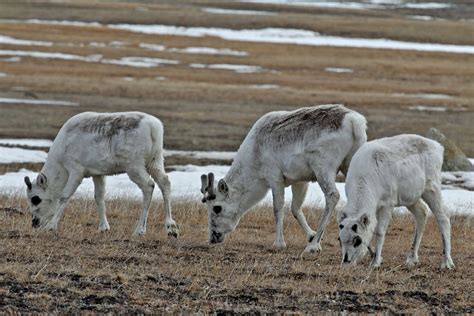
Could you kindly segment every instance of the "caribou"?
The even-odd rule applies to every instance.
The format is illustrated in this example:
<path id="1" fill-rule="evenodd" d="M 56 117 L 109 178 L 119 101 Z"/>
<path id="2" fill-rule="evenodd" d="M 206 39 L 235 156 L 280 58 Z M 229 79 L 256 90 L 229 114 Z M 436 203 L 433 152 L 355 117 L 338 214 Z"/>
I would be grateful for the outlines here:
<path id="1" fill-rule="evenodd" d="M 223 179 L 218 180 L 217 189 L 214 184 L 214 174 L 201 175 L 201 183 L 202 201 L 207 204 L 209 236 L 210 243 L 222 243 L 226 236 L 235 229 L 244 213 L 250 208 L 264 198 L 268 191 L 272 191 L 276 231 L 274 246 L 279 249 L 286 248 L 283 233 L 284 205 L 284 188 L 291 185 L 292 195 L 291 212 L 303 229 L 307 242 L 305 252 L 320 251 L 324 231 L 331 214 L 339 199 L 339 193 L 335 185 L 336 175 L 340 169 L 345 173 L 353 155 L 366 140 L 366 120 L 362 115 L 341 105 L 331 104 L 318 106 L 301 108 L 293 111 L 278 111 L 265 114 L 255 123 L 240 146 L 230 169 Z M 310 228 L 301 209 L 310 181 L 317 181 L 325 195 L 326 204 L 316 232 Z"/>
<path id="2" fill-rule="evenodd" d="M 371 267 L 379 267 L 382 262 L 382 250 L 386 232 L 394 207 L 401 206 L 406 206 L 415 217 L 416 225 L 412 246 L 406 261 L 407 266 L 419 264 L 418 251 L 424 230 L 429 206 L 437 221 L 442 236 L 444 257 L 441 267 L 451 269 L 455 267 L 451 256 L 450 229 L 450 220 L 443 207 L 441 192 L 441 168 L 443 161 L 443 147 L 435 141 L 416 135 L 400 135 L 395 137 L 384 138 L 368 142 L 361 147 L 354 156 L 348 171 L 345 188 L 347 199 L 347 203 L 344 210 L 339 216 L 339 237 L 342 253 L 342 263 L 350 263 L 354 264 L 368 252 L 372 253 L 373 259 L 371 263 Z M 375 233 L 375 253 L 368 247 Z"/>
<path id="3" fill-rule="evenodd" d="M 168 235 L 177 237 L 179 229 L 171 214 L 170 195 L 170 182 L 164 169 L 163 146 L 163 126 L 160 120 L 153 116 L 138 112 L 100 113 L 90 112 L 75 115 L 62 126 L 49 151 L 47 159 L 36 180 L 32 182 L 28 176 L 24 178 L 27 189 L 27 197 L 32 217 L 32 227 L 40 227 L 49 230 L 56 230 L 59 222 L 67 203 L 85 177 L 92 177 L 95 191 L 95 200 L 100 218 L 99 231 L 106 231 L 111 229 L 107 220 L 104 200 L 105 190 L 105 176 L 123 173 L 127 173 L 128 177 L 143 191 L 143 207 L 134 231 L 133 236 L 143 235 L 146 231 L 147 217 L 156 181 L 162 193 L 165 212 L 165 228 Z"/>

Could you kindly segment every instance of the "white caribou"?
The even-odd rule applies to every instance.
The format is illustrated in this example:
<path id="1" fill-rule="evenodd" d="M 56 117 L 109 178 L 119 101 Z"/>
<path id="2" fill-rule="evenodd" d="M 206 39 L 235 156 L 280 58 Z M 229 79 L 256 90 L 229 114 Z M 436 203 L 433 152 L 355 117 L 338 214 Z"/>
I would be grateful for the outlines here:
<path id="1" fill-rule="evenodd" d="M 107 220 L 104 200 L 105 188 L 105 176 L 123 173 L 127 173 L 130 179 L 139 186 L 143 193 L 143 208 L 133 235 L 145 235 L 148 210 L 152 199 L 152 195 L 156 181 L 163 195 L 165 214 L 165 228 L 169 236 L 177 236 L 178 228 L 171 215 L 170 198 L 170 182 L 164 170 L 163 145 L 163 127 L 161 121 L 150 115 L 138 112 L 104 113 L 85 112 L 74 116 L 67 121 L 60 130 L 51 147 L 45 164 L 33 184 L 28 177 L 24 179 L 27 186 L 27 196 L 32 216 L 32 227 L 40 227 L 51 230 L 56 230 L 60 219 L 67 202 L 81 183 L 84 177 L 92 177 L 95 188 L 95 198 L 100 219 L 99 230 L 104 231 L 111 229 Z"/>
<path id="2" fill-rule="evenodd" d="M 410 266 L 418 264 L 418 251 L 425 225 L 428 210 L 425 201 L 436 218 L 442 235 L 444 260 L 441 267 L 450 269 L 454 267 L 451 256 L 450 231 L 450 221 L 442 206 L 441 187 L 441 168 L 443 161 L 443 147 L 436 142 L 417 135 L 401 135 L 393 137 L 380 139 L 368 142 L 362 146 L 354 156 L 348 171 L 345 188 L 348 201 L 344 211 L 339 214 L 339 240 L 341 244 L 343 263 L 355 263 L 370 250 L 369 246 L 375 231 L 375 254 L 371 265 L 378 268 L 382 262 L 381 254 L 387 227 L 391 218 L 392 209 L 398 206 L 406 206 L 416 219 L 416 226 L 413 243 L 406 262 Z"/>
<path id="3" fill-rule="evenodd" d="M 366 142 L 366 120 L 362 115 L 341 105 L 324 105 L 304 108 L 293 111 L 280 111 L 267 113 L 256 122 L 241 145 L 229 171 L 224 178 L 219 181 L 215 191 L 214 184 L 214 175 L 210 173 L 201 177 L 202 185 L 201 191 L 204 195 L 203 200 L 208 206 L 209 242 L 214 243 L 222 242 L 227 234 L 233 231 L 246 211 L 262 199 L 271 188 L 273 198 L 273 204 L 276 226 L 276 237 L 274 246 L 280 249 L 287 247 L 283 237 L 284 199 L 284 188 L 291 185 L 293 196 L 291 207 L 292 213 L 303 229 L 308 243 L 304 251 L 310 252 L 321 251 L 320 243 L 328 220 L 339 199 L 339 193 L 335 186 L 335 178 L 339 169 L 346 170 L 352 156 L 362 144 Z M 308 181 L 317 181 L 325 195 L 326 206 L 316 233 L 309 227 L 301 208 L 308 186 Z"/>

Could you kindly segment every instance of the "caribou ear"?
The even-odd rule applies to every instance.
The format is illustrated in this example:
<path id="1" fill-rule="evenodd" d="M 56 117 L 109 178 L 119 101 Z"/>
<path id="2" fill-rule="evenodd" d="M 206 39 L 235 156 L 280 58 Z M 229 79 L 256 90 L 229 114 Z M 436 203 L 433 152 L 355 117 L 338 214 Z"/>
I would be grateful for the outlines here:
<path id="1" fill-rule="evenodd" d="M 338 221 L 339 223 L 343 221 L 347 216 L 348 215 L 344 212 L 340 212 L 338 217 Z"/>
<path id="2" fill-rule="evenodd" d="M 360 223 L 365 227 L 367 227 L 369 225 L 370 221 L 368 214 L 364 213 L 365 214 L 362 214 L 359 220 Z"/>
<path id="3" fill-rule="evenodd" d="M 227 195 L 228 191 L 228 187 L 227 184 L 224 179 L 221 179 L 218 183 L 218 188 L 219 192 L 220 192 L 225 195 Z"/>
<path id="4" fill-rule="evenodd" d="M 46 189 L 47 185 L 47 178 L 45 174 L 43 173 L 39 173 L 36 180 L 37 183 L 41 188 Z"/>
<path id="5" fill-rule="evenodd" d="M 27 176 L 25 176 L 24 181 L 27 186 L 27 187 L 30 191 L 32 188 L 32 184 L 29 177 Z"/>

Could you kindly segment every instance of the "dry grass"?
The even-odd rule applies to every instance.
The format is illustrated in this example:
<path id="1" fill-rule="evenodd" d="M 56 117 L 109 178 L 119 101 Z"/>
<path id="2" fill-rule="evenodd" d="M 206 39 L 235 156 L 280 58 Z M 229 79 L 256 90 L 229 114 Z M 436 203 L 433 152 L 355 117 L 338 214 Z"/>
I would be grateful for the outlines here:
<path id="1" fill-rule="evenodd" d="M 0 196 L 0 312 L 53 312 L 68 313 L 82 311 L 122 313 L 166 312 L 308 312 L 329 311 L 426 313 L 474 313 L 473 259 L 474 245 L 471 219 L 453 218 L 453 257 L 457 266 L 454 271 L 440 271 L 441 243 L 436 225 L 430 217 L 420 253 L 421 265 L 413 269 L 404 267 L 405 253 L 409 250 L 414 224 L 410 217 L 397 216 L 390 227 L 385 248 L 383 269 L 369 270 L 366 262 L 356 268 L 341 268 L 335 221 L 329 225 L 321 255 L 300 257 L 305 242 L 301 230 L 292 216 L 286 216 L 285 233 L 288 249 L 282 252 L 273 250 L 273 215 L 269 207 L 259 207 L 245 216 L 237 229 L 222 246 L 212 247 L 207 244 L 207 215 L 203 206 L 192 201 L 174 203 L 174 215 L 183 230 L 179 240 L 167 240 L 163 230 L 161 205 L 156 201 L 152 207 L 161 211 L 150 215 L 147 236 L 137 239 L 130 238 L 140 205 L 135 201 L 117 200 L 107 202 L 111 233 L 97 233 L 98 220 L 93 200 L 73 200 L 68 207 L 58 234 L 34 232 L 25 210 L 25 201 L 17 196 Z M 0 45 L 0 49 L 53 51 L 80 55 L 101 54 L 106 58 L 142 56 L 180 60 L 180 65 L 145 69 L 80 62 L 24 58 L 18 63 L 0 62 L 1 71 L 8 76 L 0 78 L 0 97 L 54 99 L 80 102 L 79 108 L 1 105 L 0 136 L 53 138 L 65 120 L 74 114 L 87 110 L 104 111 L 142 110 L 158 116 L 165 124 L 165 147 L 183 149 L 236 150 L 252 123 L 265 112 L 322 103 L 344 103 L 367 116 L 371 138 L 406 132 L 424 134 L 431 125 L 440 128 L 472 156 L 474 132 L 473 55 L 232 42 L 210 37 L 201 38 L 148 35 L 107 29 L 0 22 L 1 35 L 55 42 L 53 47 Z M 455 10 L 434 10 L 429 13 L 447 20 L 415 21 L 406 16 L 425 13 L 414 10 L 375 11 L 290 7 L 220 1 L 95 1 L 80 0 L 64 3 L 53 1 L 9 1 L 0 3 L 0 18 L 25 19 L 29 18 L 130 23 L 247 28 L 280 27 L 311 29 L 326 34 L 356 37 L 382 37 L 410 41 L 462 44 L 473 44 L 473 23 L 460 18 L 472 19 L 472 8 L 460 0 Z M 139 43 L 152 43 L 175 47 L 203 46 L 247 51 L 248 57 L 193 55 L 149 51 L 139 48 Z M 259 65 L 271 71 L 253 74 L 237 74 L 230 71 L 189 68 L 190 63 L 223 63 Z M 240 16 L 210 15 L 200 11 L 203 6 L 276 11 L 276 16 Z M 418 104 L 448 107 L 447 113 L 412 112 L 407 107 Z M 0 165 L 0 174 L 24 168 L 39 170 L 40 164 Z M 90 47 L 89 42 L 108 42 L 117 40 L 128 43 L 124 48 Z M 421 93 L 449 94 L 451 99 L 426 100 L 415 95 Z M 325 67 L 346 67 L 355 70 L 352 74 L 325 73 Z M 277 89 L 261 90 L 250 87 L 259 84 L 280 85 Z M 169 157 L 167 165 L 184 163 L 180 157 Z M 317 216 L 309 212 L 309 222 L 316 226 Z M 166 76 L 166 81 L 156 81 L 155 76 Z M 125 81 L 122 77 L 134 77 L 135 81 Z"/>
<path id="2" fill-rule="evenodd" d="M 130 236 L 138 216 L 139 202 L 116 200 L 107 202 L 109 219 L 112 229 L 108 234 L 97 232 L 98 220 L 93 200 L 72 200 L 61 223 L 58 234 L 36 232 L 31 229 L 29 216 L 0 210 L 0 267 L 0 283 L 1 311 L 53 312 L 68 313 L 82 311 L 131 313 L 154 312 L 307 312 L 328 311 L 425 313 L 430 312 L 442 313 L 446 312 L 467 313 L 474 311 L 473 259 L 474 239 L 472 232 L 472 219 L 453 218 L 453 255 L 456 265 L 455 271 L 440 271 L 441 241 L 433 218 L 429 219 L 420 254 L 421 265 L 413 269 L 404 267 L 405 254 L 410 246 L 414 223 L 410 216 L 396 216 L 388 232 L 382 269 L 369 270 L 366 262 L 357 267 L 340 267 L 340 256 L 334 220 L 329 224 L 321 255 L 300 257 L 305 241 L 301 230 L 294 219 L 288 214 L 285 225 L 285 233 L 288 249 L 281 252 L 272 249 L 273 233 L 273 216 L 269 207 L 259 207 L 246 215 L 237 229 L 223 245 L 215 247 L 207 245 L 207 213 L 203 206 L 193 201 L 174 203 L 174 216 L 181 226 L 182 234 L 178 240 L 167 240 L 162 225 L 163 218 L 161 204 L 155 201 L 152 207 L 160 210 L 150 214 L 147 236 L 133 240 Z M 25 201 L 17 196 L 9 197 L 3 196 L 0 200 L 0 207 L 13 207 L 24 211 Z M 315 223 L 317 216 L 307 210 L 310 223 Z"/>

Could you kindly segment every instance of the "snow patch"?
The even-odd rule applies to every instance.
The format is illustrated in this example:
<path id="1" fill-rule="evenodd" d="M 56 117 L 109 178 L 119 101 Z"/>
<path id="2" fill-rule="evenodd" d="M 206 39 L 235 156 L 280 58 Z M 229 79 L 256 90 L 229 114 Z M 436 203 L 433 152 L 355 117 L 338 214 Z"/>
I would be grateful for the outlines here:
<path id="1" fill-rule="evenodd" d="M 447 108 L 446 107 L 430 106 L 420 105 L 416 105 L 418 106 L 412 106 L 408 107 L 409 110 L 416 111 L 437 112 L 446 112 L 447 110 Z"/>
<path id="2" fill-rule="evenodd" d="M 127 43 L 120 41 L 112 41 L 108 43 L 109 46 L 114 47 L 123 47 L 127 45 Z"/>
<path id="3" fill-rule="evenodd" d="M 429 21 L 434 20 L 434 17 L 430 16 L 420 15 L 413 15 L 415 16 L 411 16 L 409 17 L 416 20 Z"/>
<path id="4" fill-rule="evenodd" d="M 261 84 L 257 85 L 251 85 L 250 88 L 255 89 L 276 89 L 280 87 L 279 85 L 273 84 Z"/>
<path id="5" fill-rule="evenodd" d="M 64 106 L 79 106 L 79 103 L 66 101 L 48 100 L 38 100 L 24 99 L 4 98 L 0 98 L 0 104 L 18 104 L 39 105 L 43 105 Z"/>
<path id="6" fill-rule="evenodd" d="M 0 50 L 0 55 L 13 56 L 20 57 L 18 56 L 25 57 L 30 57 L 44 59 L 49 59 L 72 60 L 85 61 L 92 62 L 96 62 L 102 58 L 102 55 L 96 55 L 82 56 L 71 54 L 51 52 L 28 51 L 14 50 Z"/>
<path id="7" fill-rule="evenodd" d="M 7 77 L 7 74 L 6 73 L 0 72 L 0 78 L 5 77 Z"/>
<path id="8" fill-rule="evenodd" d="M 0 50 L 0 55 L 9 55 L 46 59 L 55 59 L 71 61 L 96 62 L 126 66 L 145 68 L 156 67 L 162 64 L 177 64 L 180 62 L 175 60 L 143 57 L 123 57 L 119 60 L 113 59 L 102 59 L 103 56 L 99 54 L 95 54 L 87 56 L 83 56 L 71 54 L 59 53 L 55 53 L 32 51 L 6 50 Z"/>
<path id="9" fill-rule="evenodd" d="M 442 172 L 442 183 L 451 187 L 452 188 L 456 187 L 461 187 L 471 191 L 474 191 L 474 172 L 465 172 L 457 171 L 455 172 Z"/>
<path id="10" fill-rule="evenodd" d="M 325 70 L 326 72 L 343 73 L 353 73 L 353 69 L 349 68 L 340 68 L 330 67 L 326 67 Z"/>
<path id="11" fill-rule="evenodd" d="M 160 25 L 145 25 L 115 24 L 107 27 L 141 33 L 150 34 L 185 36 L 195 37 L 212 36 L 218 37 L 227 40 L 292 44 L 318 46 L 351 47 L 361 48 L 384 49 L 409 50 L 454 53 L 459 53 L 474 54 L 474 46 L 427 43 L 408 42 L 385 39 L 348 38 L 333 36 L 325 36 L 313 31 L 297 29 L 269 28 L 259 29 L 244 29 L 238 30 L 222 28 L 187 27 Z"/>
<path id="12" fill-rule="evenodd" d="M 26 20 L 27 23 L 40 24 L 57 25 L 86 27 L 100 27 L 104 26 L 100 23 L 96 22 L 84 22 L 78 21 L 58 20 L 47 20 L 33 19 L 30 19 Z"/>
<path id="13" fill-rule="evenodd" d="M 102 59 L 101 62 L 105 64 L 111 64 L 118 65 L 135 67 L 142 68 L 147 68 L 156 67 L 163 64 L 177 64 L 180 62 L 176 60 L 162 59 L 158 58 L 138 57 L 123 57 L 119 60 L 107 59 Z"/>
<path id="14" fill-rule="evenodd" d="M 0 146 L 0 163 L 4 164 L 13 163 L 41 163 L 46 161 L 47 153 L 43 151 L 37 150 L 31 150 L 18 148 L 14 148 L 4 147 Z"/>
<path id="15" fill-rule="evenodd" d="M 240 2 L 255 3 L 273 4 L 284 5 L 301 6 L 320 7 L 325 8 L 348 9 L 354 9 L 358 10 L 369 9 L 382 8 L 382 6 L 372 4 L 353 2 L 324 1 L 304 0 L 244 0 Z"/>
<path id="16" fill-rule="evenodd" d="M 267 11 L 244 10 L 223 9 L 219 8 L 205 8 L 201 10 L 207 13 L 218 14 L 222 14 L 249 15 L 275 15 L 275 13 Z"/>
<path id="17" fill-rule="evenodd" d="M 428 99 L 435 99 L 433 100 L 440 99 L 450 99 L 453 97 L 452 96 L 444 94 L 424 93 L 411 94 L 401 93 L 395 93 L 391 95 L 397 97 L 421 98 Z"/>
<path id="18" fill-rule="evenodd" d="M 263 67 L 250 65 L 228 64 L 200 64 L 194 63 L 189 65 L 191 66 L 189 67 L 196 68 L 203 68 L 216 69 L 229 70 L 233 71 L 237 73 L 256 73 L 264 71 Z"/>
<path id="19" fill-rule="evenodd" d="M 167 173 L 170 179 L 171 185 L 172 198 L 176 199 L 189 198 L 199 201 L 201 196 L 200 189 L 201 184 L 200 179 L 201 174 L 214 173 L 216 179 L 222 179 L 230 168 L 229 166 L 200 166 L 188 165 L 179 167 L 174 171 Z M 459 214 L 474 215 L 473 211 L 474 203 L 474 192 L 458 189 L 442 190 L 443 201 L 447 211 L 451 214 Z M 142 200 L 142 194 L 139 188 L 132 182 L 131 182 L 126 174 L 107 177 L 107 181 L 106 198 L 109 199 L 118 197 L 138 200 Z M 37 173 L 23 169 L 18 172 L 7 173 L 0 176 L 0 193 L 17 193 L 24 194 L 24 186 L 23 177 L 28 176 L 35 179 Z M 303 206 L 314 208 L 324 208 L 324 196 L 317 183 L 310 183 L 307 196 Z M 82 197 L 93 198 L 93 182 L 90 177 L 84 180 L 73 197 Z M 344 183 L 335 183 L 341 195 L 337 208 L 340 209 L 347 203 L 347 199 L 345 195 Z M 288 204 L 292 198 L 291 188 L 289 187 L 285 189 L 285 200 Z M 271 193 L 268 193 L 262 203 L 271 205 L 272 201 Z M 161 194 L 160 190 L 154 190 L 154 198 L 161 198 Z M 403 211 L 405 208 L 397 208 L 398 211 Z"/>
<path id="20" fill-rule="evenodd" d="M 179 156 L 190 157 L 198 159 L 202 159 L 223 160 L 233 160 L 236 154 L 236 152 L 214 151 L 194 151 L 172 150 L 165 150 L 164 153 L 165 156 Z"/>
<path id="21" fill-rule="evenodd" d="M 229 49 L 228 48 L 220 49 L 205 47 L 189 47 L 185 48 L 171 48 L 167 51 L 174 52 L 182 53 L 197 54 L 222 55 L 235 56 L 248 56 L 248 53 L 246 52 Z"/>
<path id="22" fill-rule="evenodd" d="M 409 50 L 435 52 L 474 54 L 474 46 L 466 45 L 457 45 L 430 43 L 406 42 L 387 39 L 348 38 L 333 36 L 324 36 L 312 31 L 297 29 L 269 28 L 259 29 L 247 29 L 237 30 L 221 28 L 189 27 L 158 25 L 116 24 L 103 25 L 113 29 L 119 29 L 148 34 L 170 35 L 195 37 L 212 36 L 219 37 L 226 40 L 277 43 L 319 46 L 349 47 L 379 49 Z M 88 26 L 92 27 L 103 26 L 99 23 L 76 22 L 72 21 L 32 20 L 27 20 L 28 23 L 58 24 L 80 26 Z"/>
<path id="23" fill-rule="evenodd" d="M 51 42 L 37 41 L 16 39 L 12 37 L 8 36 L 0 35 L 0 44 L 20 45 L 33 46 L 51 46 L 54 44 Z"/>
<path id="24" fill-rule="evenodd" d="M 321 1 L 307 0 L 243 0 L 240 2 L 274 4 L 282 5 L 305 6 L 328 8 L 345 9 L 354 9 L 358 10 L 369 9 L 382 9 L 399 8 L 422 9 L 446 9 L 452 7 L 452 5 L 448 3 L 405 3 L 399 0 L 370 0 L 362 2 L 329 1 L 325 0 Z"/>
<path id="25" fill-rule="evenodd" d="M 16 145 L 20 146 L 41 147 L 49 147 L 52 145 L 52 141 L 47 139 L 19 139 L 3 138 L 5 139 L 0 139 L 0 145 L 11 145 L 16 146 Z"/>
<path id="26" fill-rule="evenodd" d="M 105 43 L 99 42 L 101 43 L 97 42 L 92 42 L 88 43 L 88 46 L 95 47 L 107 47 L 107 44 Z"/>
<path id="27" fill-rule="evenodd" d="M 167 46 L 157 44 L 153 44 L 141 43 L 139 45 L 140 48 L 143 48 L 154 51 L 165 51 L 166 47 Z"/>
<path id="28" fill-rule="evenodd" d="M 450 8 L 453 6 L 451 4 L 447 3 L 404 3 L 406 4 L 402 4 L 400 7 L 404 8 L 417 9 L 445 9 Z"/>
<path id="29" fill-rule="evenodd" d="M 0 61 L 3 62 L 17 62 L 21 61 L 21 58 L 19 57 L 11 57 L 7 58 L 0 58 Z"/>

